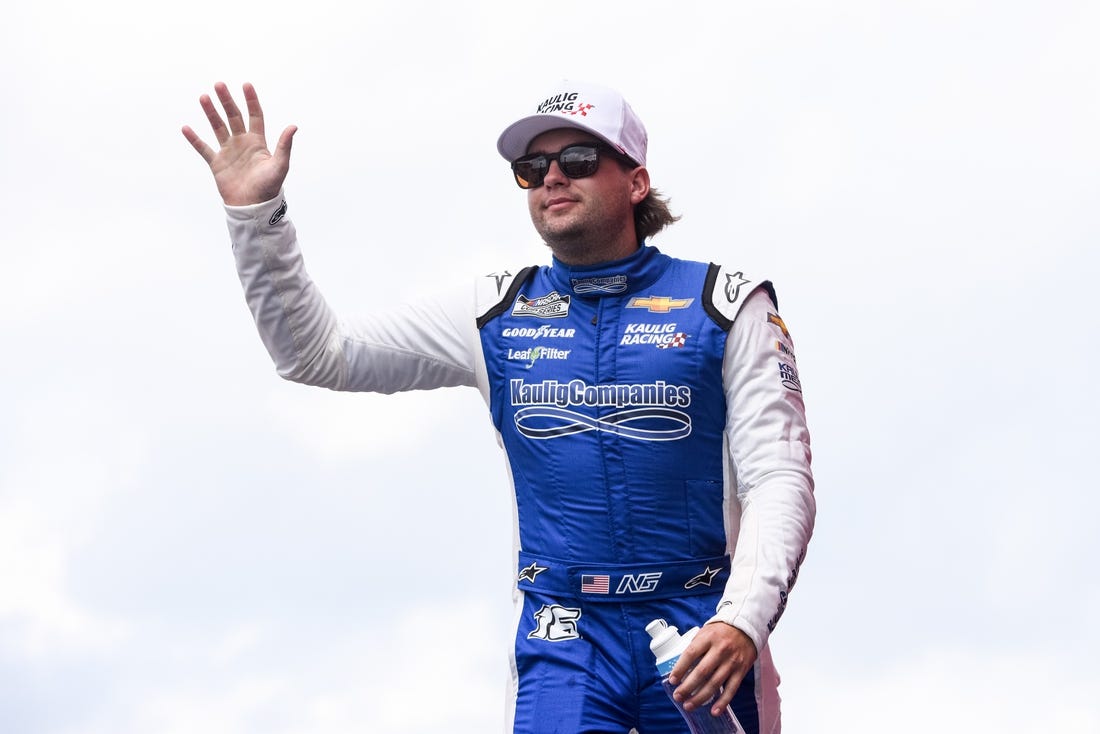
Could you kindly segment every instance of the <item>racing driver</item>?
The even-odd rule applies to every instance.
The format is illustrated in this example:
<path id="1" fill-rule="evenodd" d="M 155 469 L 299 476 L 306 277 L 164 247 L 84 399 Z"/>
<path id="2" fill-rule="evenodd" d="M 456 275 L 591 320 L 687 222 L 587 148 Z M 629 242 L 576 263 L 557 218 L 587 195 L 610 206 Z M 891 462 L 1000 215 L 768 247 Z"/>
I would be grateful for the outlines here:
<path id="1" fill-rule="evenodd" d="M 687 727 L 659 683 L 644 627 L 658 617 L 683 629 L 703 626 L 671 673 L 676 698 L 690 710 L 708 706 L 715 715 L 729 704 L 749 734 L 780 731 L 778 678 L 766 643 L 784 609 L 811 536 L 815 514 L 808 431 L 791 336 L 779 315 L 772 285 L 735 268 L 671 258 L 646 241 L 676 218 L 649 182 L 646 128 L 618 92 L 591 84 L 562 82 L 501 133 L 497 147 L 526 196 L 532 223 L 553 254 L 549 264 L 484 276 L 464 292 L 353 320 L 337 319 L 306 272 L 283 192 L 296 127 L 287 127 L 269 152 L 257 93 L 244 85 L 247 120 L 224 84 L 214 85 L 223 114 L 206 94 L 199 99 L 219 147 L 216 151 L 187 126 L 182 133 L 209 165 L 224 203 L 238 272 L 263 341 L 283 378 L 338 390 L 391 392 L 463 385 L 479 388 L 502 446 L 515 504 L 516 618 L 507 724 L 514 733 L 683 732 Z"/>

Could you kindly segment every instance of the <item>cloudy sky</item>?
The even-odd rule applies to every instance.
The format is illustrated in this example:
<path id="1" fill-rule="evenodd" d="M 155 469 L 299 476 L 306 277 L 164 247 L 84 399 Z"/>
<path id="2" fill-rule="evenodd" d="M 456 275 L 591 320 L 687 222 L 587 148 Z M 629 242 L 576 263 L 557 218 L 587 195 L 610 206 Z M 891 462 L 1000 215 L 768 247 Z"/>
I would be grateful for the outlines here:
<path id="1" fill-rule="evenodd" d="M 558 2 L 553 8 L 509 2 L 196 2 L 172 5 L 111 1 L 16 3 L 0 22 L 0 199 L 3 215 L 0 311 L 0 731 L 16 734 L 317 734 L 499 731 L 502 721 L 510 599 L 510 508 L 502 463 L 476 390 L 386 396 L 334 394 L 279 381 L 255 333 L 233 269 L 221 205 L 205 166 L 178 131 L 186 123 L 210 137 L 196 100 L 217 82 L 256 84 L 273 132 L 298 124 L 287 196 L 312 273 L 337 309 L 351 315 L 499 268 L 547 259 L 494 142 L 498 131 L 559 78 L 595 80 L 620 88 L 649 126 L 651 175 L 684 219 L 656 241 L 672 254 L 732 264 L 776 281 L 782 314 L 794 334 L 814 442 L 819 525 L 789 610 L 771 642 L 781 670 L 788 732 L 1100 731 L 1097 453 L 1100 343 L 1093 284 L 1100 269 L 1100 6 L 1088 0 L 772 3 Z"/>

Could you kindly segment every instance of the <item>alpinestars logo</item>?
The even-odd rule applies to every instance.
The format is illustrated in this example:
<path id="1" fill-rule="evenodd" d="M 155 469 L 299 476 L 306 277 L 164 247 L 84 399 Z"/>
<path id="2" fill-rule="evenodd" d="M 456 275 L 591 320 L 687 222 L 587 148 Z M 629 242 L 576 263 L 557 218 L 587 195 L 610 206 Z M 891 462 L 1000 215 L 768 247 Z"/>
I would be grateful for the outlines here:
<path id="1" fill-rule="evenodd" d="M 559 438 L 589 431 L 601 431 L 636 440 L 653 441 L 679 440 L 691 434 L 692 427 L 690 415 L 682 409 L 691 405 L 691 387 L 660 382 L 645 384 L 612 384 L 590 385 L 578 379 L 565 384 L 552 379 L 532 384 L 517 378 L 510 381 L 511 405 L 519 408 L 514 415 L 515 428 L 524 437 L 539 440 Z M 575 407 L 587 408 L 612 407 L 618 411 L 597 417 L 571 409 Z"/>
<path id="2" fill-rule="evenodd" d="M 701 585 L 709 587 L 711 586 L 715 578 L 720 572 L 721 569 L 711 569 L 708 565 L 703 572 L 691 578 L 684 585 L 684 589 L 691 589 Z"/>
<path id="3" fill-rule="evenodd" d="M 725 291 L 726 298 L 731 304 L 738 300 L 741 288 L 750 282 L 749 280 L 744 278 L 742 270 L 732 274 L 727 274 L 726 278 Z"/>
<path id="4" fill-rule="evenodd" d="M 534 562 L 520 570 L 517 579 L 519 581 L 523 581 L 525 580 L 534 583 L 539 574 L 548 570 L 548 567 L 539 566 L 537 562 Z"/>
<path id="5" fill-rule="evenodd" d="M 547 295 L 536 298 L 529 298 L 522 294 L 518 296 L 512 312 L 513 316 L 522 317 L 527 316 L 539 318 L 563 318 L 569 315 L 570 295 L 561 295 L 556 290 Z"/>
<path id="6" fill-rule="evenodd" d="M 581 616 L 581 610 L 553 604 L 554 605 L 544 605 L 533 614 L 536 624 L 536 628 L 527 635 L 528 639 L 541 639 L 552 642 L 556 642 L 579 639 L 580 635 L 577 630 L 577 621 Z"/>
<path id="7" fill-rule="evenodd" d="M 269 220 L 269 225 L 273 226 L 279 223 L 285 216 L 288 209 L 286 201 L 284 199 L 278 208 L 271 216 Z"/>

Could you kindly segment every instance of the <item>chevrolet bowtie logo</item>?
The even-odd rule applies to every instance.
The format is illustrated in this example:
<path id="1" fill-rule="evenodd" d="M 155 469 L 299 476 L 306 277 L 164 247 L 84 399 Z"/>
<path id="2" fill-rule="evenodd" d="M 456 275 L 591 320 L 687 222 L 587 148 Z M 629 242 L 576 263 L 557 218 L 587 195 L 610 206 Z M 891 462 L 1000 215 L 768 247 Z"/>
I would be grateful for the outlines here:
<path id="1" fill-rule="evenodd" d="M 627 308 L 643 308 L 655 313 L 667 313 L 674 309 L 681 309 L 686 308 L 692 303 L 694 299 L 675 299 L 661 296 L 659 297 L 649 296 L 651 297 L 635 297 L 628 303 Z"/>
<path id="2" fill-rule="evenodd" d="M 768 312 L 767 318 L 769 322 L 779 327 L 784 336 L 788 339 L 790 339 L 790 335 L 786 326 L 781 317 L 776 314 Z"/>

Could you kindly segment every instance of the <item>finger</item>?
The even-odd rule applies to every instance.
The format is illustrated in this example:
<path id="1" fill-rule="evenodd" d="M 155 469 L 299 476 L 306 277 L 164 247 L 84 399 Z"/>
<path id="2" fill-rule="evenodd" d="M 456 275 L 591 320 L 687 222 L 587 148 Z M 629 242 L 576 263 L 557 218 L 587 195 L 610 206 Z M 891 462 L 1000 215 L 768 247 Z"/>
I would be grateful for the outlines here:
<path id="1" fill-rule="evenodd" d="M 678 660 L 669 674 L 669 682 L 674 686 L 679 686 L 690 673 L 703 653 L 702 648 L 694 640 L 681 654 Z"/>
<path id="2" fill-rule="evenodd" d="M 246 132 L 244 121 L 241 112 L 229 91 L 227 86 L 223 83 L 219 83 L 215 85 L 215 90 L 221 104 L 226 114 L 226 120 L 230 131 L 234 134 L 242 134 Z"/>
<path id="3" fill-rule="evenodd" d="M 713 703 L 719 712 L 730 702 L 748 669 L 727 659 L 708 656 L 686 677 L 684 682 L 678 690 L 684 692 L 683 702 L 687 708 L 691 709 L 704 706 L 716 699 Z"/>
<path id="4" fill-rule="evenodd" d="M 714 677 L 714 664 L 704 657 L 687 675 L 674 691 L 674 698 L 684 703 L 690 703 L 693 707 L 705 704 L 718 689 L 718 683 L 710 683 Z"/>
<path id="5" fill-rule="evenodd" d="M 244 83 L 243 88 L 244 96 L 249 117 L 249 131 L 263 136 L 265 133 L 263 112 L 256 91 L 251 83 Z"/>
<path id="6" fill-rule="evenodd" d="M 744 674 L 736 669 L 733 674 L 727 680 L 722 687 L 720 693 L 711 707 L 711 714 L 717 716 L 730 705 L 743 679 Z"/>
<path id="7" fill-rule="evenodd" d="M 289 168 L 293 137 L 297 130 L 297 127 L 292 125 L 287 127 L 281 134 L 273 152 L 273 157 L 278 166 L 283 171 L 284 177 Z"/>
<path id="8" fill-rule="evenodd" d="M 297 127 L 292 125 L 286 128 L 282 133 L 276 145 L 273 155 L 278 160 L 281 165 L 289 166 L 289 160 L 293 141 L 293 137 L 297 131 Z"/>
<path id="9" fill-rule="evenodd" d="M 720 686 L 716 681 L 708 680 L 699 683 L 698 687 L 694 689 L 686 689 L 685 693 L 690 692 L 690 695 L 685 695 L 683 703 L 688 710 L 691 710 L 705 706 L 713 700 L 720 692 Z"/>
<path id="10" fill-rule="evenodd" d="M 184 136 L 192 146 L 209 165 L 216 153 L 188 126 L 183 126 L 182 131 Z"/>
<path id="11" fill-rule="evenodd" d="M 202 95 L 199 100 L 201 106 L 208 120 L 216 139 L 220 145 L 224 145 L 229 137 L 229 133 L 221 117 L 211 99 L 208 95 Z"/>

